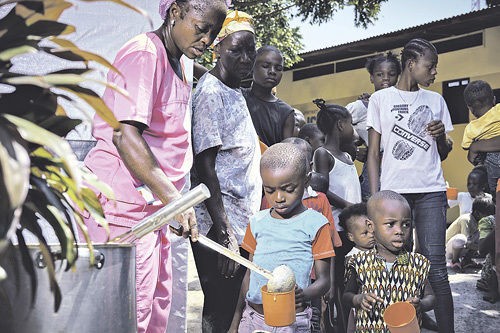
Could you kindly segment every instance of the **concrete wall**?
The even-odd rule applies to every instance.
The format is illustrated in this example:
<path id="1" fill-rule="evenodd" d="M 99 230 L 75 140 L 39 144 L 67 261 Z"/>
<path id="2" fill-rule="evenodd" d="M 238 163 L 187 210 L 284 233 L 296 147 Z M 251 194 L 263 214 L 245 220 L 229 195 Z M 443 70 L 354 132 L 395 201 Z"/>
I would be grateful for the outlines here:
<path id="1" fill-rule="evenodd" d="M 284 73 L 281 83 L 277 88 L 278 96 L 289 104 L 303 112 L 307 122 L 315 122 L 317 108 L 311 101 L 316 98 L 323 98 L 329 103 L 345 105 L 355 100 L 363 92 L 373 92 L 373 86 L 369 80 L 369 75 L 365 69 L 357 69 L 349 71 L 310 78 L 293 82 L 292 77 L 293 71 L 288 71 Z M 483 30 L 484 45 L 462 50 L 445 53 L 439 56 L 437 81 L 427 89 L 442 93 L 442 82 L 456 79 L 469 77 L 471 81 L 480 79 L 489 82 L 494 90 L 500 87 L 500 63 L 498 59 L 500 52 L 500 26 Z M 466 124 L 454 125 L 455 130 L 449 134 L 454 141 L 454 149 L 443 163 L 444 177 L 453 187 L 458 187 L 460 191 L 466 191 L 466 178 L 473 166 L 467 161 L 466 152 L 461 147 L 462 136 Z M 458 207 L 449 211 L 449 220 L 454 219 L 458 214 Z M 395 49 L 394 53 L 399 54 L 402 49 Z"/>

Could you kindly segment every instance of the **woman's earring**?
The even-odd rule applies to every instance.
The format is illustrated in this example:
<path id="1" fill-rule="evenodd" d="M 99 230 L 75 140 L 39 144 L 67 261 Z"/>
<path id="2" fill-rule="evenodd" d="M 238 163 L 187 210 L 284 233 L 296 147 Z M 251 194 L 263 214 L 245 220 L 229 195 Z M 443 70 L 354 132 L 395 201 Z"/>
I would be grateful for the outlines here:
<path id="1" fill-rule="evenodd" d="M 172 20 L 171 26 L 173 27 L 175 24 L 175 20 Z"/>

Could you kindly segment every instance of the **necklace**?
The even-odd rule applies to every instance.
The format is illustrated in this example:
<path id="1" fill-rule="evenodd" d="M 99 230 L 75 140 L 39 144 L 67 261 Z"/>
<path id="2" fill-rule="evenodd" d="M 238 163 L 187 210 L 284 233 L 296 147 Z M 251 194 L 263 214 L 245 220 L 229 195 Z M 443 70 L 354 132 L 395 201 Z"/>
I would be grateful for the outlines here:
<path id="1" fill-rule="evenodd" d="M 400 92 L 400 89 L 396 87 L 396 89 L 398 93 L 398 94 L 405 104 L 410 105 L 408 106 L 412 106 L 415 103 L 418 98 L 420 90 L 420 88 L 418 89 L 417 94 L 415 98 L 411 104 L 406 101 L 402 96 Z"/>

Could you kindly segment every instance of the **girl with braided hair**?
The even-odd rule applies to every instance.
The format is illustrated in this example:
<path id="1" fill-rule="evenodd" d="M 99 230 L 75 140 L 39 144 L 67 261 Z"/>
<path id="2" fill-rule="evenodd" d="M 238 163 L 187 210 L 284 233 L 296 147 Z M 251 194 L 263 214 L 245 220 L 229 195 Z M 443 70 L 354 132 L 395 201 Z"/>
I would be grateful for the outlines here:
<path id="1" fill-rule="evenodd" d="M 402 69 L 401 77 L 395 86 L 379 90 L 372 95 L 368 106 L 367 125 L 369 130 L 368 171 L 371 195 L 379 190 L 380 147 L 384 150 L 380 180 L 380 190 L 391 190 L 404 195 L 412 210 L 413 226 L 417 229 L 418 251 L 431 261 L 429 279 L 437 299 L 435 313 L 439 332 L 454 332 L 453 301 L 446 266 L 445 251 L 446 211 L 447 207 L 446 186 L 440 162 L 448 156 L 449 148 L 446 143 L 446 133 L 453 129 L 449 112 L 444 99 L 440 94 L 420 87 L 427 87 L 433 83 L 437 74 L 438 54 L 433 44 L 423 39 L 413 39 L 407 43 L 401 53 Z M 411 249 L 411 238 L 406 246 Z"/>
<path id="2" fill-rule="evenodd" d="M 313 101 L 320 109 L 317 115 L 317 125 L 319 129 L 325 136 L 325 143 L 315 151 L 313 158 L 315 171 L 323 175 L 328 179 L 329 187 L 327 197 L 332 207 L 332 213 L 336 228 L 342 241 L 342 247 L 335 247 L 335 276 L 331 276 L 331 288 L 324 298 L 326 303 L 336 304 L 338 314 L 344 314 L 341 301 L 343 290 L 342 282 L 344 269 L 344 255 L 349 252 L 353 245 L 347 238 L 346 233 L 338 223 L 338 217 L 343 208 L 362 201 L 360 184 L 356 168 L 349 154 L 343 150 L 343 147 L 352 146 L 356 133 L 353 128 L 351 115 L 345 107 L 335 104 L 327 104 L 320 98 Z M 346 327 L 343 315 L 339 315 L 337 321 L 341 326 Z M 325 314 L 324 319 L 333 317 L 333 308 L 328 307 L 329 314 Z M 325 323 L 325 327 L 331 328 L 333 323 Z"/>

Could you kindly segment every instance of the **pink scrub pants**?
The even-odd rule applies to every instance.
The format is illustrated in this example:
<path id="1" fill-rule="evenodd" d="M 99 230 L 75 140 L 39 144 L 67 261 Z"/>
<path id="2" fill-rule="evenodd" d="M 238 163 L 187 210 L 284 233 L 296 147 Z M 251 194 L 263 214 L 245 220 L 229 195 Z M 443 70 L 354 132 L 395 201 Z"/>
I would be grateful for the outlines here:
<path id="1" fill-rule="evenodd" d="M 134 243 L 136 247 L 136 287 L 137 309 L 137 320 L 138 332 L 157 333 L 165 333 L 171 306 L 172 284 L 172 265 L 170 253 L 170 242 L 168 236 L 169 231 L 168 227 L 164 227 L 139 239 Z M 90 217 L 86 222 L 90 238 L 94 242 L 103 243 L 107 241 L 107 234 L 104 228 L 99 225 Z M 131 228 L 110 224 L 110 239 L 120 235 L 130 230 Z"/>

